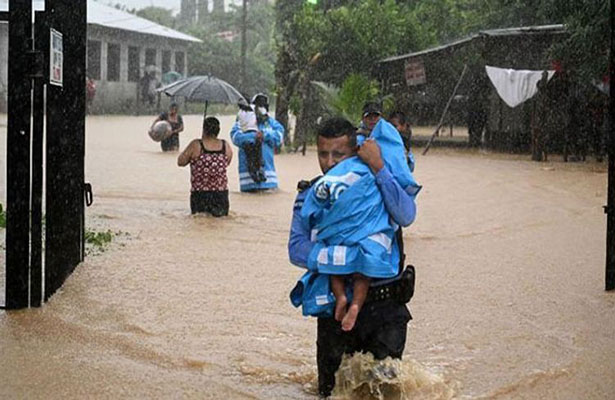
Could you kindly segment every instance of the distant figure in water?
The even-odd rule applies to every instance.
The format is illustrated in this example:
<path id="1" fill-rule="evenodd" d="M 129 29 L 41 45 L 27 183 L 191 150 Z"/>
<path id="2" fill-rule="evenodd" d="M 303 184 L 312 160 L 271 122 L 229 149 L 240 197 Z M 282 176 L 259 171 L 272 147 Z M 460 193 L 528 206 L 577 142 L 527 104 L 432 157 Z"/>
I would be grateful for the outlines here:
<path id="1" fill-rule="evenodd" d="M 229 203 L 227 168 L 231 161 L 233 153 L 231 147 L 223 140 L 217 139 L 220 129 L 220 124 L 218 119 L 214 117 L 206 117 L 203 123 L 202 138 L 193 140 L 178 157 L 178 166 L 183 167 L 190 164 L 191 174 L 191 195 L 190 199 L 191 213 L 208 213 L 216 217 L 228 215 Z"/>
<path id="2" fill-rule="evenodd" d="M 86 112 L 89 113 L 91 109 L 92 104 L 95 98 L 96 92 L 96 86 L 95 82 L 92 78 L 88 77 L 86 77 Z"/>
<path id="3" fill-rule="evenodd" d="M 255 192 L 269 190 L 278 188 L 278 180 L 274 162 L 274 156 L 276 149 L 282 145 L 284 136 L 284 128 L 279 122 L 269 115 L 269 110 L 268 97 L 264 94 L 258 93 L 251 99 L 251 103 L 256 114 L 258 130 L 245 133 L 242 130 L 239 120 L 234 124 L 230 133 L 232 142 L 238 147 L 238 159 L 240 186 L 241 192 Z M 249 162 L 247 152 L 253 150 L 254 146 L 259 146 L 262 156 L 263 164 L 264 180 L 261 181 L 262 176 L 258 175 L 252 176 L 248 167 Z"/>
<path id="4" fill-rule="evenodd" d="M 178 151 L 180 146 L 179 141 L 179 133 L 184 130 L 184 125 L 182 116 L 178 112 L 178 107 L 177 103 L 171 103 L 168 112 L 163 112 L 153 121 L 151 130 L 158 121 L 166 121 L 170 123 L 172 131 L 170 136 L 168 138 L 161 141 L 161 148 L 163 152 L 170 151 Z"/>
<path id="5" fill-rule="evenodd" d="M 236 120 L 243 134 L 256 134 L 256 139 L 255 143 L 245 143 L 242 147 L 246 154 L 247 166 L 250 176 L 254 182 L 258 183 L 266 181 L 266 178 L 264 170 L 264 161 L 262 155 L 262 135 L 258 136 L 258 120 L 254 105 L 249 105 L 245 99 L 241 99 L 238 103 L 239 111 Z"/>

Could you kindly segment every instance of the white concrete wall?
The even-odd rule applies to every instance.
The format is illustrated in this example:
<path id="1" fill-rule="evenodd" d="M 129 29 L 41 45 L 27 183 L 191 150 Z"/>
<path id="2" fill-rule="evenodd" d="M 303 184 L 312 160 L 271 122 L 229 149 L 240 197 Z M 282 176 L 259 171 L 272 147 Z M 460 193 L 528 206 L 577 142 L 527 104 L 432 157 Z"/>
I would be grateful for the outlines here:
<path id="1" fill-rule="evenodd" d="M 171 63 L 172 70 L 175 66 L 175 51 L 182 51 L 187 59 L 187 50 L 189 43 L 152 35 L 133 33 L 127 31 L 113 30 L 93 25 L 88 25 L 88 40 L 95 40 L 101 42 L 101 79 L 95 81 L 97 89 L 95 98 L 90 110 L 97 113 L 106 112 L 131 112 L 135 110 L 137 103 L 138 82 L 128 82 L 128 46 L 134 46 L 139 48 L 139 58 L 140 76 L 142 76 L 145 59 L 145 48 L 152 48 L 157 50 L 156 63 L 158 68 L 161 68 L 163 50 L 168 50 L 172 52 Z M 8 63 L 8 23 L 0 22 L 0 112 L 6 112 L 6 91 L 8 79 L 7 75 Z M 120 80 L 116 82 L 107 82 L 107 51 L 108 43 L 120 44 Z M 157 78 L 161 81 L 161 75 L 158 71 Z M 187 72 L 187 60 L 185 61 L 185 72 Z"/>
<path id="2" fill-rule="evenodd" d="M 139 62 L 140 76 L 143 76 L 143 71 L 145 64 L 145 52 L 146 48 L 156 49 L 156 65 L 159 70 L 155 75 L 158 80 L 162 79 L 160 71 L 162 64 L 162 51 L 171 51 L 171 68 L 175 68 L 175 52 L 180 51 L 184 52 L 185 71 L 187 71 L 187 57 L 188 43 L 171 40 L 157 36 L 136 34 L 124 31 L 116 32 L 107 29 L 94 26 L 88 26 L 88 40 L 97 40 L 102 43 L 101 66 L 101 80 L 96 81 L 96 96 L 92 105 L 92 112 L 114 112 L 130 110 L 134 110 L 137 102 L 138 82 L 128 82 L 128 46 L 134 46 L 139 48 Z M 107 43 L 120 44 L 120 82 L 107 82 Z"/>

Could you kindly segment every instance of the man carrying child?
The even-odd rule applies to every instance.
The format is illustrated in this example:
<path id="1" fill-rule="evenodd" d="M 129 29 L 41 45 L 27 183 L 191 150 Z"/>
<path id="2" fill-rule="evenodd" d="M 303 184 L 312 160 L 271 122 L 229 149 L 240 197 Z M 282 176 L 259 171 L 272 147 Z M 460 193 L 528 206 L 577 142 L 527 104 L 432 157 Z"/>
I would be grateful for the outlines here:
<path id="1" fill-rule="evenodd" d="M 411 295 L 410 270 L 403 271 L 403 242 L 398 225 L 407 226 L 413 222 L 416 210 L 414 199 L 420 189 L 408 170 L 406 179 L 392 171 L 391 158 L 397 159 L 396 169 L 400 170 L 405 163 L 402 142 L 394 128 L 384 120 L 373 131 L 384 132 L 395 141 L 396 151 L 387 150 L 375 140 L 368 138 L 356 149 L 356 129 L 347 121 L 337 117 L 324 122 L 319 130 L 317 140 L 318 158 L 321 169 L 326 175 L 309 182 L 301 182 L 294 209 L 289 242 L 289 256 L 292 264 L 309 269 L 291 295 L 294 305 L 303 304 L 304 314 L 317 316 L 317 355 L 319 395 L 329 396 L 335 384 L 335 373 L 339 366 L 343 354 L 364 351 L 372 353 L 378 361 L 387 357 L 401 358 L 405 344 L 407 324 L 411 317 L 405 305 Z M 370 194 L 353 202 L 353 188 L 362 189 Z M 360 298 L 346 308 L 343 291 Z M 323 282 L 326 292 L 311 292 L 307 286 Z M 362 219 L 356 228 L 344 224 L 352 218 Z M 336 206 L 345 206 L 340 219 L 335 220 L 332 216 L 337 213 Z M 361 168 L 352 158 L 355 153 L 366 164 Z M 346 275 L 343 286 L 340 290 L 339 275 Z M 336 297 L 331 296 L 329 284 L 335 287 Z M 350 161 L 356 164 L 350 167 L 342 167 Z M 306 296 L 315 293 L 316 302 Z M 352 283 L 353 278 L 359 278 L 360 284 Z M 338 221 L 333 225 L 328 225 L 325 221 Z M 313 208 L 319 202 L 325 206 Z M 359 293 L 349 292 L 350 287 Z M 354 207 L 359 212 L 352 215 Z M 362 267 L 357 273 L 355 266 Z M 350 232 L 352 237 L 344 236 Z M 389 220 L 394 223 L 386 225 Z"/>
<path id="2" fill-rule="evenodd" d="M 283 144 L 284 129 L 281 124 L 268 114 L 269 110 L 268 97 L 260 92 L 252 98 L 250 106 L 244 103 L 240 104 L 240 109 L 237 120 L 230 133 L 232 142 L 239 148 L 239 168 L 240 188 L 241 192 L 251 192 L 278 188 L 278 181 L 274 163 L 274 150 Z"/>

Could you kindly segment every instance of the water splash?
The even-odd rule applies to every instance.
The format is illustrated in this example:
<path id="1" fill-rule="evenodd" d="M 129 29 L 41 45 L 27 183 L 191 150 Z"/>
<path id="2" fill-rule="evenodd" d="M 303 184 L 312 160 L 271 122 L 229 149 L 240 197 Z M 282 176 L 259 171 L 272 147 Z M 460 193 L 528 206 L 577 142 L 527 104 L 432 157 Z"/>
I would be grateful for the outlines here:
<path id="1" fill-rule="evenodd" d="M 454 394 L 454 388 L 439 375 L 429 371 L 415 360 L 407 360 L 403 361 L 389 358 L 382 360 L 375 360 L 372 354 L 356 353 L 352 356 L 345 356 L 336 374 L 336 384 L 333 394 L 333 398 L 338 400 L 347 399 L 357 400 L 361 399 L 370 400 L 374 399 L 383 400 L 426 399 L 451 399 Z"/>

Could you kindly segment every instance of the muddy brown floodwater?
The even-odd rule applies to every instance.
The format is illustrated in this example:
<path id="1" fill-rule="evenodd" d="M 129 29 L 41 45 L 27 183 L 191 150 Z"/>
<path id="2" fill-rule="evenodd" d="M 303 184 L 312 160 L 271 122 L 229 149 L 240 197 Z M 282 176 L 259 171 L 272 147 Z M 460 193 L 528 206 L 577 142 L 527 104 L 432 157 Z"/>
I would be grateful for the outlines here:
<path id="1" fill-rule="evenodd" d="M 176 154 L 163 154 L 146 133 L 151 117 L 88 117 L 86 175 L 94 190 L 94 205 L 87 210 L 88 228 L 123 232 L 105 252 L 87 258 L 43 308 L 0 313 L 0 398 L 128 398 L 307 399 L 315 397 L 315 320 L 303 318 L 289 303 L 288 293 L 302 272 L 289 264 L 286 247 L 296 181 L 318 174 L 315 152 L 276 156 L 281 190 L 272 194 L 239 194 L 236 157 L 230 169 L 231 215 L 223 219 L 189 215 L 189 170 L 176 167 Z M 445 398 L 608 399 L 615 392 L 615 293 L 604 292 L 606 174 L 604 164 L 533 163 L 527 157 L 432 149 L 427 156 L 417 155 L 417 179 L 425 186 L 418 200 L 418 220 L 403 234 L 409 259 L 416 267 L 418 280 L 402 370 L 403 397 L 432 399 Z M 182 147 L 199 134 L 200 117 L 187 115 Z M 222 117 L 223 137 L 227 139 L 233 117 Z M 1 127 L 0 154 L 6 155 L 5 127 Z"/>

